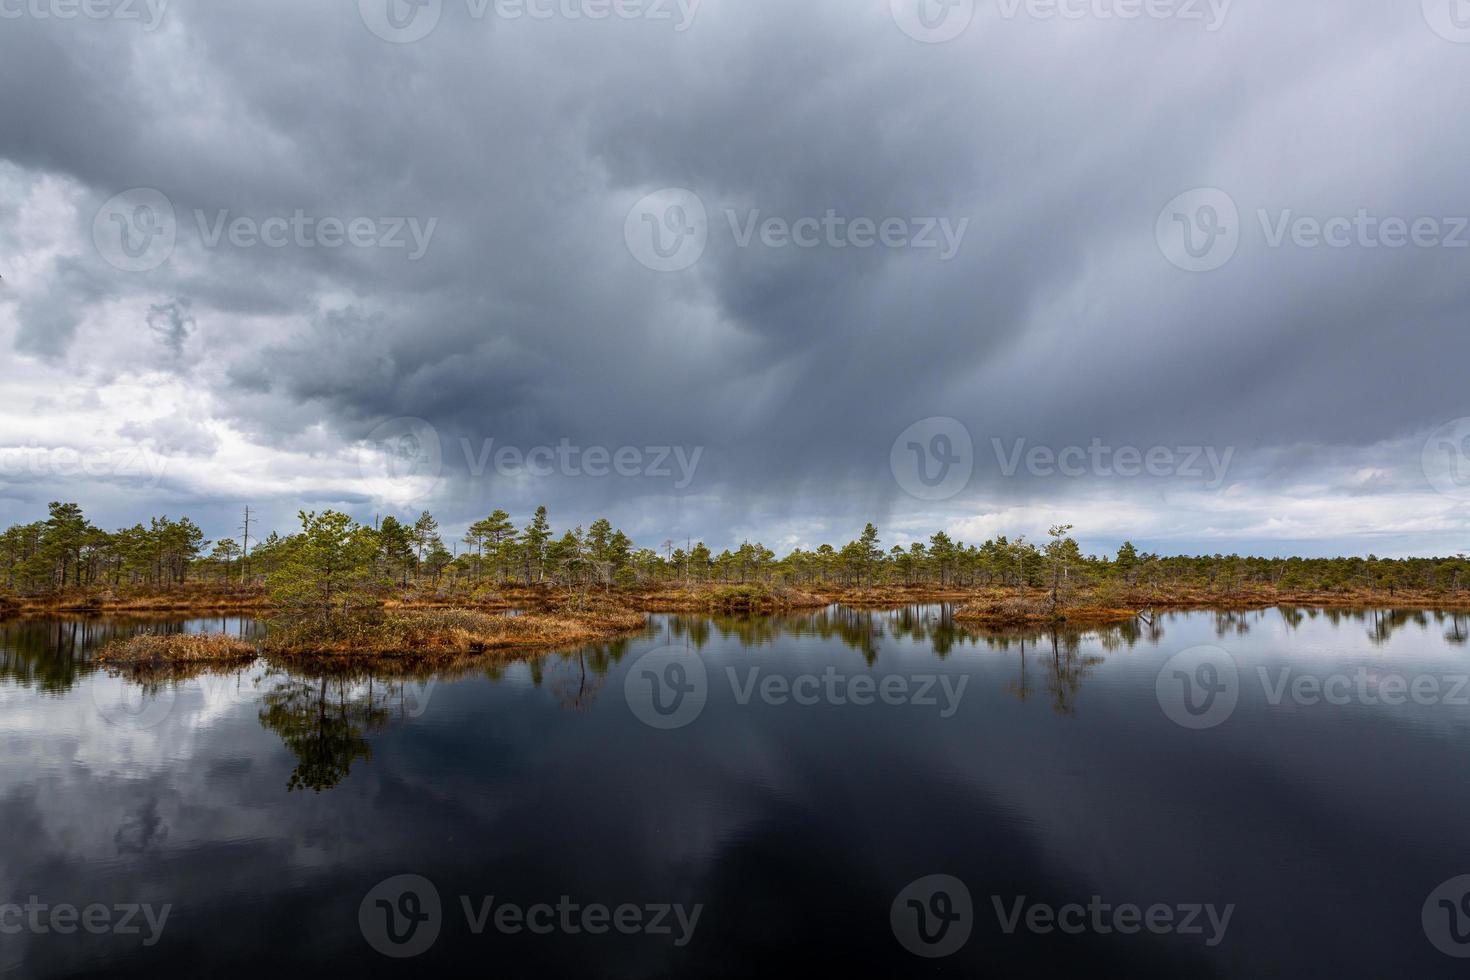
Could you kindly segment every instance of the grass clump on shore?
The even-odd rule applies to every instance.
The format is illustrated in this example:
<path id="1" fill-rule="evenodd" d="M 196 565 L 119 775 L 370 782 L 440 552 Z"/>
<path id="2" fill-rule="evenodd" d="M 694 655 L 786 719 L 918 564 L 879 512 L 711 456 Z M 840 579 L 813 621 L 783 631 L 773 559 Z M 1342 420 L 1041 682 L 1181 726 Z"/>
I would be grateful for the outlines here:
<path id="1" fill-rule="evenodd" d="M 509 650 L 548 649 L 602 640 L 616 634 L 640 629 L 646 624 L 644 615 L 621 607 L 589 605 L 581 609 L 560 609 L 516 615 L 500 615 L 465 609 L 418 609 L 326 618 L 308 618 L 272 625 L 264 645 L 268 655 L 303 655 L 396 657 L 422 659 Z"/>
<path id="2" fill-rule="evenodd" d="M 681 587 L 650 589 L 618 596 L 619 600 L 625 600 L 642 609 L 655 612 L 775 613 L 794 610 L 820 608 L 831 603 L 827 598 L 785 586 L 759 583 L 728 585 L 689 584 Z"/>
<path id="3" fill-rule="evenodd" d="M 98 653 L 97 661 L 108 664 L 142 666 L 170 663 L 242 664 L 254 661 L 259 654 L 255 644 L 223 634 L 156 634 L 147 633 L 110 642 Z"/>
<path id="4" fill-rule="evenodd" d="M 709 598 L 709 608 L 722 612 L 744 612 L 767 613 L 793 609 L 819 607 L 827 604 L 826 600 L 794 589 L 784 588 L 774 588 L 760 584 L 744 584 L 714 589 Z"/>
<path id="5" fill-rule="evenodd" d="M 1003 594 L 978 597 L 956 609 L 953 616 L 956 621 L 987 626 L 1013 626 L 1068 623 L 1083 625 L 1095 625 L 1124 622 L 1134 619 L 1140 614 L 1138 609 L 1120 608 L 1106 601 L 1092 601 L 1079 597 L 1075 601 L 1053 604 L 1045 594 Z"/>

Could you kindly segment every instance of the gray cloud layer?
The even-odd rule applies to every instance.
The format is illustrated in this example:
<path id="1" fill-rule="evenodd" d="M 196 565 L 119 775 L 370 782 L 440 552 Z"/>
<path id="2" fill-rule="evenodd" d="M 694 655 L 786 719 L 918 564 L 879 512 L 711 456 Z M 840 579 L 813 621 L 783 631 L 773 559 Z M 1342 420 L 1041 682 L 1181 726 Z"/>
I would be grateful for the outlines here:
<path id="1" fill-rule="evenodd" d="M 1185 19 L 1041 19 L 983 0 L 969 29 L 948 44 L 921 44 L 899 30 L 885 0 L 704 0 L 682 33 L 668 20 L 472 17 L 465 0 L 445 0 L 437 29 L 416 44 L 383 42 L 353 4 L 170 2 L 156 31 L 125 20 L 0 19 L 0 158 L 10 170 L 0 208 L 0 324 L 7 324 L 17 364 L 102 388 L 152 376 L 208 394 L 197 406 L 161 394 L 147 420 L 111 417 L 112 434 L 169 452 L 210 453 L 223 426 L 264 455 L 219 455 L 213 471 L 165 479 L 166 500 L 226 519 L 246 493 L 230 481 L 343 451 L 398 416 L 429 420 L 444 446 L 445 475 L 425 501 L 455 523 L 502 505 L 521 515 L 543 499 L 568 523 L 609 511 L 647 543 L 690 534 L 723 544 L 749 533 L 796 543 L 849 535 L 869 516 L 899 528 L 952 525 L 974 533 L 1067 510 L 1101 546 L 1122 536 L 1107 515 L 1138 521 L 1137 536 L 1184 548 L 1453 552 L 1468 542 L 1463 501 L 1434 494 L 1419 465 L 1423 433 L 1469 411 L 1465 394 L 1470 248 L 1271 248 L 1258 215 L 1442 217 L 1470 214 L 1464 167 L 1470 140 L 1457 97 L 1470 81 L 1470 46 L 1439 37 L 1414 5 L 1233 3 L 1217 31 Z M 1008 444 L 1234 447 L 1231 478 L 1218 488 L 1187 481 L 1004 476 L 989 446 L 993 436 Z M 703 446 L 696 480 L 476 477 L 460 446 Z M 929 249 L 740 247 L 724 215 L 968 219 L 963 245 L 950 262 Z M 222 211 L 260 221 L 300 210 L 313 217 L 438 219 L 422 260 L 389 248 L 207 247 L 208 227 Z M 907 496 L 890 471 L 889 448 L 906 426 L 934 415 L 962 419 L 976 442 L 975 478 L 961 495 L 930 505 Z M 1155 219 L 1169 198 L 1197 186 L 1225 189 L 1241 211 L 1239 252 L 1222 269 L 1192 274 L 1169 264 L 1155 239 Z M 157 270 L 122 273 L 91 248 L 93 216 L 106 199 L 135 186 L 162 190 L 178 215 L 178 248 Z M 628 210 L 648 192 L 672 187 L 692 189 L 709 209 L 709 247 L 690 270 L 657 274 L 637 262 L 623 239 Z M 372 488 L 312 483 L 308 466 L 273 484 L 281 527 L 298 497 L 373 511 Z M 58 481 L 72 496 L 125 520 L 138 501 L 103 482 Z M 51 491 L 8 484 L 6 516 L 25 516 Z M 1310 501 L 1337 522 L 1306 521 Z"/>

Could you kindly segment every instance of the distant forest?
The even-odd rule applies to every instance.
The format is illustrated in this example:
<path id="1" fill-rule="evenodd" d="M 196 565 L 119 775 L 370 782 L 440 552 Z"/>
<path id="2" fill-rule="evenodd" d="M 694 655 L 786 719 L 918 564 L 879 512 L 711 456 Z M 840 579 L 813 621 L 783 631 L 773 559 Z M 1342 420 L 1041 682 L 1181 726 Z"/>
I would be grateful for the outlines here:
<path id="1" fill-rule="evenodd" d="M 1463 555 L 1441 558 L 1385 559 L 1373 556 L 1324 559 L 1251 557 L 1238 555 L 1163 556 L 1144 552 L 1125 542 L 1114 556 L 1083 555 L 1066 526 L 1055 528 L 1044 543 L 1002 536 L 976 544 L 954 540 L 941 530 L 922 542 L 884 548 L 873 523 L 853 542 L 793 551 L 782 557 L 758 541 L 715 553 L 702 542 L 642 547 L 604 519 L 555 534 L 544 506 L 520 529 L 502 509 L 473 524 L 451 550 L 428 511 L 410 523 L 388 516 L 369 526 L 336 511 L 300 513 L 301 529 L 291 534 L 209 541 L 193 519 L 162 517 L 111 532 L 93 526 L 76 503 L 51 503 L 45 520 L 10 527 L 0 534 L 0 565 L 6 590 L 28 596 L 70 588 L 168 588 L 203 582 L 261 585 L 303 560 L 325 565 L 352 585 L 461 591 L 487 586 L 551 584 L 645 587 L 679 583 L 759 583 L 799 586 L 1049 587 L 1059 572 L 1075 583 L 1202 588 L 1225 593 L 1253 587 L 1324 591 L 1385 590 L 1461 591 L 1470 588 L 1470 560 Z"/>

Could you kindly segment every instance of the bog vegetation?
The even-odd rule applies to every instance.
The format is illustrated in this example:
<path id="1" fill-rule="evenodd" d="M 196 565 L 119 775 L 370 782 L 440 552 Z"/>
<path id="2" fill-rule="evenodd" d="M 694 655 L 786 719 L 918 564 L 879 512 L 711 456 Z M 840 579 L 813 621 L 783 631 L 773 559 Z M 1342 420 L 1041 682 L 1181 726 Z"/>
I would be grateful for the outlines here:
<path id="1" fill-rule="evenodd" d="M 1043 543 L 1005 535 L 979 543 L 958 542 L 941 530 L 923 540 L 884 548 L 877 528 L 869 523 L 854 541 L 778 554 L 758 541 L 715 553 L 702 542 L 641 547 L 606 520 L 556 533 L 543 506 L 520 527 L 502 509 L 473 524 L 457 542 L 447 543 L 435 517 L 427 511 L 410 523 L 390 516 L 368 525 L 338 511 L 301 512 L 297 530 L 256 540 L 208 539 L 192 519 L 163 517 L 110 532 L 94 526 L 76 503 L 52 503 L 47 518 L 0 532 L 0 583 L 11 596 L 39 596 L 72 590 L 109 590 L 122 593 L 196 586 L 264 588 L 275 606 L 305 610 L 349 609 L 404 596 L 475 596 L 514 586 L 558 586 L 582 594 L 595 587 L 642 590 L 716 584 L 751 603 L 749 586 L 828 592 L 922 587 L 958 591 L 992 589 L 1034 590 L 1054 607 L 1079 590 L 1198 590 L 1223 596 L 1257 589 L 1317 593 L 1465 593 L 1470 587 L 1470 561 L 1464 556 L 1394 560 L 1371 556 L 1324 559 L 1250 557 L 1232 554 L 1169 556 L 1146 553 L 1125 542 L 1113 555 L 1083 555 L 1068 526 L 1056 527 Z"/>

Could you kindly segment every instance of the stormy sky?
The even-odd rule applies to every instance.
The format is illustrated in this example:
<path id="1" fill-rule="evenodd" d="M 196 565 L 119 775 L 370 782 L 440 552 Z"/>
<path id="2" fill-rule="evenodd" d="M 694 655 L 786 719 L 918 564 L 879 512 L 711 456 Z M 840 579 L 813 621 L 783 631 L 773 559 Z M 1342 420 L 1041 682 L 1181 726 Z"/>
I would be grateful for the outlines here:
<path id="1" fill-rule="evenodd" d="M 543 502 L 559 528 L 607 516 L 648 547 L 700 537 L 719 548 L 758 538 L 777 550 L 848 540 L 873 519 L 888 547 L 944 529 L 967 541 L 1073 523 L 1086 550 L 1111 550 L 1126 537 L 1156 551 L 1432 555 L 1470 550 L 1470 121 L 1470 5 L 1458 0 L 1316 4 L 1250 0 L 247 0 L 0 0 L 0 394 L 0 523 L 37 519 L 50 499 L 76 500 L 105 528 L 163 513 L 196 515 L 211 538 L 232 534 L 247 503 L 267 529 L 291 530 L 297 509 L 343 508 L 361 519 L 432 509 L 451 534 L 498 506 L 522 522 Z"/>

